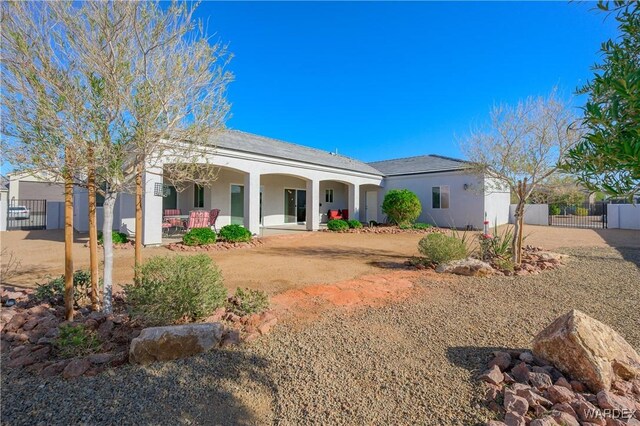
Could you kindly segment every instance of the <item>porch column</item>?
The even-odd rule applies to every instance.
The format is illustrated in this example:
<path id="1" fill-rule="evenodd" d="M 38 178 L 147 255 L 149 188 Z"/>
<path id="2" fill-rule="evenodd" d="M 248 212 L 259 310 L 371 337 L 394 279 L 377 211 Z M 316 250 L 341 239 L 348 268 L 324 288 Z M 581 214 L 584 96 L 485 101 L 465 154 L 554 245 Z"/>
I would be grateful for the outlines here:
<path id="1" fill-rule="evenodd" d="M 360 220 L 360 211 L 359 213 L 360 205 L 360 189 L 358 184 L 349 184 L 348 187 L 348 200 L 349 218 L 352 219 Z"/>
<path id="2" fill-rule="evenodd" d="M 308 231 L 315 231 L 319 230 L 320 218 L 320 184 L 319 180 L 308 180 L 306 184 L 306 226 Z"/>
<path id="3" fill-rule="evenodd" d="M 260 235 L 260 220 L 259 216 L 260 212 L 260 174 L 255 172 L 250 172 L 245 174 L 244 183 L 244 227 L 248 229 L 253 234 Z"/>
<path id="4" fill-rule="evenodd" d="M 143 183 L 144 187 L 143 200 L 143 225 L 142 242 L 144 246 L 153 245 L 160 245 L 162 242 L 162 232 L 163 200 L 162 194 L 163 176 L 163 167 L 152 167 L 146 169 L 143 175 Z M 156 196 L 158 188 L 160 193 Z"/>

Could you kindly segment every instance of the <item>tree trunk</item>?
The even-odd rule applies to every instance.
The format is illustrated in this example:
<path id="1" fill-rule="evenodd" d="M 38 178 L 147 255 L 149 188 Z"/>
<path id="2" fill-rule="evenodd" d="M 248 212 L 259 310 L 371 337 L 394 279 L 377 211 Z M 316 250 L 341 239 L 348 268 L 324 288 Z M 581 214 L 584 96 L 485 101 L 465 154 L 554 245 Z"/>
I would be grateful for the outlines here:
<path id="1" fill-rule="evenodd" d="M 136 167 L 135 186 L 136 184 L 135 207 L 135 276 L 134 278 L 137 282 L 138 276 L 138 268 L 142 262 L 142 243 L 143 221 L 142 209 L 143 193 L 143 165 L 142 161 L 138 161 Z"/>
<path id="2" fill-rule="evenodd" d="M 88 155 L 90 164 L 87 177 L 88 195 L 88 205 L 89 215 L 88 219 L 89 235 L 90 268 L 91 282 L 91 300 L 92 310 L 96 311 L 99 310 L 99 288 L 98 254 L 97 251 L 98 242 L 97 231 L 96 208 L 96 193 L 95 170 L 93 164 L 93 152 L 90 148 Z"/>
<path id="3" fill-rule="evenodd" d="M 520 244 L 521 240 L 520 238 L 522 231 L 522 222 L 521 217 L 524 213 L 524 202 L 519 198 L 514 214 L 514 232 L 511 246 L 512 252 L 512 260 L 515 265 L 519 265 L 521 261 L 521 249 Z"/>
<path id="4" fill-rule="evenodd" d="M 65 203 L 65 226 L 64 230 L 65 242 L 65 278 L 64 291 L 65 313 L 65 317 L 67 321 L 73 321 L 74 315 L 74 299 L 73 276 L 74 270 L 72 249 L 73 247 L 73 179 L 71 173 L 67 169 L 64 173 Z M 68 156 L 68 151 L 65 155 Z"/>
<path id="5" fill-rule="evenodd" d="M 113 249 L 112 232 L 114 207 L 117 194 L 107 189 L 103 206 L 104 219 L 103 226 L 103 251 L 104 255 L 103 286 L 103 312 L 108 314 L 112 313 L 112 286 L 113 256 Z"/>

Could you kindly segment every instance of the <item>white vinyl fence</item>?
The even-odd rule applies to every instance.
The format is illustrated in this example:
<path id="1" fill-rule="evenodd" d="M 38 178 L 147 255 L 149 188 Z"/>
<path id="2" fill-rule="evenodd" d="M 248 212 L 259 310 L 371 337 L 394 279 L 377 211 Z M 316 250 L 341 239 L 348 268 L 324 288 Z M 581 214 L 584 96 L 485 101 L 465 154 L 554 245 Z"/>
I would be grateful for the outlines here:
<path id="1" fill-rule="evenodd" d="M 531 225 L 542 225 L 549 226 L 548 204 L 526 204 L 524 211 L 524 223 Z M 513 224 L 515 221 L 514 215 L 517 204 L 511 204 L 509 211 L 509 223 Z"/>
<path id="2" fill-rule="evenodd" d="M 626 204 L 608 204 L 607 209 L 607 228 L 630 229 L 640 230 L 640 205 Z"/>

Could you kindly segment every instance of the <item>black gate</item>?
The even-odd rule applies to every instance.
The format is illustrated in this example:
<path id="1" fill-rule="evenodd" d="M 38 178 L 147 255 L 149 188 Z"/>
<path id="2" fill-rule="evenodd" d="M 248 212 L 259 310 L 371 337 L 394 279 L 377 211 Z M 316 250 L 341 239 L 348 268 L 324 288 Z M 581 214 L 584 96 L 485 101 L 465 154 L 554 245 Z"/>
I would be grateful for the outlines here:
<path id="1" fill-rule="evenodd" d="M 7 230 L 35 230 L 46 229 L 46 200 L 11 200 L 8 207 L 7 216 Z"/>
<path id="2" fill-rule="evenodd" d="M 554 226 L 584 228 L 607 228 L 607 204 L 604 202 L 587 203 L 575 204 L 571 205 L 567 204 L 557 203 L 549 204 L 549 225 Z"/>

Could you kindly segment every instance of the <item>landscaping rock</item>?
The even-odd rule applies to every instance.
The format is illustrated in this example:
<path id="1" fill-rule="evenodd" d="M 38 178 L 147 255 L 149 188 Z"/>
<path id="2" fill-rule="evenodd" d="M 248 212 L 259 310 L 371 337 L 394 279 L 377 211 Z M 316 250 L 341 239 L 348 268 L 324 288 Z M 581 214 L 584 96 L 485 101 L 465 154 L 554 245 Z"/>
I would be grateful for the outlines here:
<path id="1" fill-rule="evenodd" d="M 223 325 L 219 323 L 200 323 L 175 326 L 155 327 L 143 329 L 139 336 L 131 341 L 129 358 L 132 363 L 146 364 L 156 361 L 167 361 L 187 357 L 213 349 L 219 345 L 223 334 Z"/>
<path id="2" fill-rule="evenodd" d="M 526 421 L 524 417 L 515 413 L 509 412 L 508 411 L 505 415 L 504 422 L 507 426 L 526 426 Z"/>
<path id="3" fill-rule="evenodd" d="M 504 377 L 500 370 L 498 366 L 494 365 L 488 370 L 480 376 L 480 379 L 490 384 L 497 385 L 503 382 Z"/>
<path id="4" fill-rule="evenodd" d="M 552 385 L 546 391 L 549 400 L 555 404 L 558 403 L 571 402 L 574 398 L 574 393 L 570 390 L 564 387 L 560 386 Z"/>
<path id="5" fill-rule="evenodd" d="M 529 426 L 558 426 L 558 425 L 552 416 L 545 416 L 540 418 L 535 419 L 530 422 Z"/>
<path id="6" fill-rule="evenodd" d="M 529 372 L 528 378 L 532 386 L 540 390 L 545 390 L 553 384 L 551 378 L 548 374 L 544 373 L 536 372 Z"/>
<path id="7" fill-rule="evenodd" d="M 634 349 L 613 329 L 577 310 L 572 310 L 554 321 L 534 338 L 533 345 L 534 353 L 538 356 L 548 360 L 561 371 L 586 384 L 592 391 L 609 390 L 613 381 L 617 379 L 631 379 L 640 375 L 640 357 Z"/>
<path id="8" fill-rule="evenodd" d="M 528 379 L 530 371 L 530 369 L 525 362 L 519 362 L 510 372 L 511 376 L 517 381 L 521 383 L 528 383 Z"/>
<path id="9" fill-rule="evenodd" d="M 511 412 L 523 416 L 526 414 L 529 408 L 529 404 L 526 399 L 519 396 L 511 392 L 506 392 L 504 399 L 504 407 L 507 413 Z"/>
<path id="10" fill-rule="evenodd" d="M 511 363 L 511 355 L 507 352 L 496 351 L 494 354 L 494 358 L 489 362 L 489 367 L 493 367 L 495 364 L 499 367 L 501 371 L 505 371 L 510 367 Z"/>
<path id="11" fill-rule="evenodd" d="M 69 362 L 62 372 L 62 376 L 67 379 L 81 376 L 83 374 L 89 369 L 91 365 L 90 361 L 86 358 L 82 358 L 78 359 L 75 359 Z"/>
<path id="12" fill-rule="evenodd" d="M 565 412 L 559 411 L 552 411 L 551 415 L 558 425 L 569 426 L 581 426 L 577 419 L 573 416 Z"/>
<path id="13" fill-rule="evenodd" d="M 452 261 L 440 265 L 436 268 L 436 272 L 443 273 L 449 273 L 467 276 L 485 276 L 492 275 L 494 271 L 490 264 L 474 258 L 467 258 L 465 259 Z"/>

